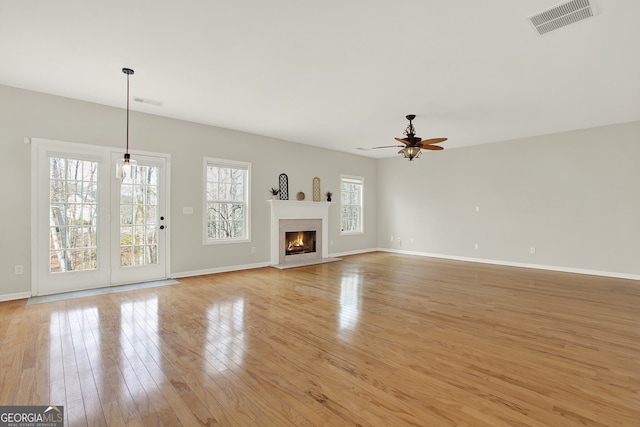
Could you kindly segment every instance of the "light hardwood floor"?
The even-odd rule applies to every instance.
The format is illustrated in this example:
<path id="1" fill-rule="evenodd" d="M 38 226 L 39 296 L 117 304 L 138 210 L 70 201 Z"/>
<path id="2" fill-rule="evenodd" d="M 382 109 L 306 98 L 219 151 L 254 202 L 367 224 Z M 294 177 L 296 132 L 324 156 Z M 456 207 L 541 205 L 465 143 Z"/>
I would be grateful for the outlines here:
<path id="1" fill-rule="evenodd" d="M 640 426 L 640 282 L 627 280 L 495 266 L 384 253 L 373 253 L 346 257 L 340 262 L 286 270 L 267 268 L 181 279 L 178 285 L 26 306 L 25 300 L 0 303 L 0 405 L 64 405 L 68 425 L 150 426 L 154 425 L 273 426 Z"/>

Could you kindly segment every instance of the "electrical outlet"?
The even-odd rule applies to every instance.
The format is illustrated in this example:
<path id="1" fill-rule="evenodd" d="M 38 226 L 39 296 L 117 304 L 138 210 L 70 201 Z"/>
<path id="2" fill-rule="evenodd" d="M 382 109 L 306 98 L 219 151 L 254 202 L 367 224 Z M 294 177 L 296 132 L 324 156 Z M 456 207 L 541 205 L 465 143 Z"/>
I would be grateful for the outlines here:
<path id="1" fill-rule="evenodd" d="M 475 212 L 479 212 L 480 211 L 480 207 L 478 206 L 475 207 Z"/>
<path id="2" fill-rule="evenodd" d="M 390 238 L 390 242 L 393 243 L 394 242 L 394 238 L 392 235 Z"/>
<path id="3" fill-rule="evenodd" d="M 536 248 L 534 247 L 530 247 L 530 252 L 531 254 L 535 254 L 536 252 Z"/>
<path id="4" fill-rule="evenodd" d="M 20 275 L 24 274 L 24 269 L 23 265 L 15 265 L 14 268 L 14 272 L 16 275 Z"/>
<path id="5" fill-rule="evenodd" d="M 475 243 L 474 248 L 476 250 L 480 249 L 479 248 L 479 244 L 477 243 Z"/>

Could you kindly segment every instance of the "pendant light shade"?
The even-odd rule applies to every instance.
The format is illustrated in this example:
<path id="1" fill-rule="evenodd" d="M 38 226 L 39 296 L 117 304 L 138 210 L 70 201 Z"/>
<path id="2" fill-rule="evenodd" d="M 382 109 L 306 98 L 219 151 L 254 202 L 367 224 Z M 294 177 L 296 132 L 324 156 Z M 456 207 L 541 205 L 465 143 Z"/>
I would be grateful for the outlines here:
<path id="1" fill-rule="evenodd" d="M 131 158 L 129 152 L 129 121 L 130 109 L 129 104 L 130 100 L 129 85 L 129 79 L 130 75 L 134 74 L 134 70 L 129 68 L 123 68 L 122 72 L 127 75 L 127 88 L 126 119 L 126 150 L 123 159 L 117 160 L 115 172 L 117 178 L 123 180 L 128 178 L 133 179 L 135 178 L 137 171 L 137 161 Z"/>

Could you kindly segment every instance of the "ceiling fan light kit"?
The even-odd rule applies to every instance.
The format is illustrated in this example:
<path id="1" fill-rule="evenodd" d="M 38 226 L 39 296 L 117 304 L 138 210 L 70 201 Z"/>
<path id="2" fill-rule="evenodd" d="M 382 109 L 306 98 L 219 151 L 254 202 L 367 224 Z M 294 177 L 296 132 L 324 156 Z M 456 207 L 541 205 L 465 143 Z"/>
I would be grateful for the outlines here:
<path id="1" fill-rule="evenodd" d="M 407 147 L 401 150 L 403 157 L 409 159 L 409 161 L 411 161 L 416 158 L 420 157 L 421 151 L 419 147 Z"/>
<path id="2" fill-rule="evenodd" d="M 386 148 L 402 148 L 397 154 L 401 154 L 410 161 L 421 156 L 422 149 L 431 150 L 441 150 L 444 148 L 435 144 L 441 143 L 447 140 L 447 138 L 435 138 L 424 140 L 417 136 L 412 122 L 416 116 L 412 114 L 406 116 L 406 119 L 410 121 L 404 132 L 405 138 L 395 138 L 395 140 L 405 145 L 398 145 L 375 147 L 373 149 Z"/>

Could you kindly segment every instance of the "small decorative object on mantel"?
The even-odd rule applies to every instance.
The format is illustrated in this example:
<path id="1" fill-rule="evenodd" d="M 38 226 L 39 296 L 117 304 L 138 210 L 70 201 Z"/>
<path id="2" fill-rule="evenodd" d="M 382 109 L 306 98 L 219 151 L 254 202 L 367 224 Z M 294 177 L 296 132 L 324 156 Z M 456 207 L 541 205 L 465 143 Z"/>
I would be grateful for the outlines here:
<path id="1" fill-rule="evenodd" d="M 277 188 L 273 188 L 273 187 L 269 190 L 270 192 L 273 200 L 277 200 L 277 197 L 280 190 Z"/>
<path id="2" fill-rule="evenodd" d="M 328 191 L 327 193 L 326 191 L 327 202 L 331 202 L 332 200 L 331 198 L 333 194 L 332 192 Z"/>
<path id="3" fill-rule="evenodd" d="M 283 173 L 279 175 L 279 188 L 280 200 L 289 200 L 288 185 L 288 176 L 284 173 Z"/>
<path id="4" fill-rule="evenodd" d="M 297 200 L 301 201 L 305 199 L 305 193 L 303 192 L 298 192 L 296 196 Z"/>
<path id="5" fill-rule="evenodd" d="M 320 179 L 321 178 L 315 177 L 314 177 L 312 183 L 313 181 L 313 201 L 321 201 Z"/>

